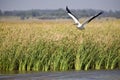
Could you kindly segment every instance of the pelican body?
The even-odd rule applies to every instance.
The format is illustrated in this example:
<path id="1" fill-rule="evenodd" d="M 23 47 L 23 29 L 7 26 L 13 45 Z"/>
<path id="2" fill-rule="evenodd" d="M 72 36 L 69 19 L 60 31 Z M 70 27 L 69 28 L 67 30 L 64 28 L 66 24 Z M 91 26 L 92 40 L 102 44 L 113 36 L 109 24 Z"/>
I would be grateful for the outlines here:
<path id="1" fill-rule="evenodd" d="M 92 16 L 83 22 L 82 24 L 80 23 L 78 18 L 72 13 L 71 12 L 67 6 L 66 5 L 66 10 L 68 15 L 74 20 L 75 24 L 76 26 L 77 24 L 77 28 L 81 30 L 85 29 L 85 27 L 84 26 L 88 23 L 90 22 L 95 18 L 103 13 L 103 11 L 100 12 L 93 16 Z"/>

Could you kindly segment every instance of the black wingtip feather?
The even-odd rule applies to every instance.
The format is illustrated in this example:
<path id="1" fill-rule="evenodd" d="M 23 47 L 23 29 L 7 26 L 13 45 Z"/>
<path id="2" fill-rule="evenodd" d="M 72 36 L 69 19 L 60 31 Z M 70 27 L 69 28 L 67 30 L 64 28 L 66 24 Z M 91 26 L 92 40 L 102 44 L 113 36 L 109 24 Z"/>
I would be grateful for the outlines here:
<path id="1" fill-rule="evenodd" d="M 98 13 L 99 15 L 105 13 L 102 11 Z"/>
<path id="2" fill-rule="evenodd" d="M 68 6 L 66 6 L 66 11 L 69 13 L 71 13 L 69 9 L 68 10 Z"/>
<path id="3" fill-rule="evenodd" d="M 67 13 L 69 13 L 73 15 L 75 18 L 79 20 L 74 14 L 72 14 L 72 13 L 69 9 L 67 5 L 66 8 Z"/>
<path id="4" fill-rule="evenodd" d="M 98 13 L 97 16 L 98 16 L 104 13 L 103 11 L 102 11 Z"/>
<path id="5" fill-rule="evenodd" d="M 88 22 L 88 23 L 92 21 L 93 19 L 102 14 L 103 14 L 103 11 L 100 12 L 91 18 Z"/>

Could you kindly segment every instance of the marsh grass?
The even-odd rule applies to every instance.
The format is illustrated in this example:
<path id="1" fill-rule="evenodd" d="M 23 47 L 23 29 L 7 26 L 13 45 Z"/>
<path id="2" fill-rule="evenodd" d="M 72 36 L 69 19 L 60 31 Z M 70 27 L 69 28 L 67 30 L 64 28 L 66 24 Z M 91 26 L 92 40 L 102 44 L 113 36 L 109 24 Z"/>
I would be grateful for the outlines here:
<path id="1" fill-rule="evenodd" d="M 73 24 L 72 26 L 72 21 L 68 20 L 44 21 L 13 21 L 15 22 L 7 21 L 8 22 L 2 21 L 0 23 L 0 70 L 3 71 L 11 71 L 15 70 L 24 71 L 32 71 L 30 70 L 37 71 L 54 71 L 75 70 L 81 70 L 98 69 L 96 70 L 103 69 L 120 69 L 120 23 L 119 25 L 120 21 L 119 19 L 112 20 L 112 19 L 107 20 L 101 19 L 100 20 L 96 20 L 87 25 L 86 29 L 82 31 L 78 30 Z"/>

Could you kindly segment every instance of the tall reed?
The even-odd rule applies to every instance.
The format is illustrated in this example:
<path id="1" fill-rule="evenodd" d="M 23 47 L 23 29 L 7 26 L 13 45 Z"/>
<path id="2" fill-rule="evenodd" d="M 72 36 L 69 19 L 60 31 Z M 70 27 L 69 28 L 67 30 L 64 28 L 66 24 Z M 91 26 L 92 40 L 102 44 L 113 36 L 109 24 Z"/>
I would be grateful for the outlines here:
<path id="1" fill-rule="evenodd" d="M 88 25 L 87 26 L 85 30 L 81 31 L 75 28 L 69 20 L 51 21 L 35 21 L 37 22 L 25 21 L 7 22 L 1 21 L 0 24 L 0 70 L 3 71 L 11 71 L 15 70 L 24 71 L 32 71 L 30 70 L 37 71 L 54 71 L 75 70 L 81 70 L 98 69 L 96 70 L 103 69 L 120 69 L 120 30 L 119 26 L 120 20 L 116 18 L 113 22 L 110 18 L 107 22 L 103 19 L 98 20 L 94 21 Z"/>

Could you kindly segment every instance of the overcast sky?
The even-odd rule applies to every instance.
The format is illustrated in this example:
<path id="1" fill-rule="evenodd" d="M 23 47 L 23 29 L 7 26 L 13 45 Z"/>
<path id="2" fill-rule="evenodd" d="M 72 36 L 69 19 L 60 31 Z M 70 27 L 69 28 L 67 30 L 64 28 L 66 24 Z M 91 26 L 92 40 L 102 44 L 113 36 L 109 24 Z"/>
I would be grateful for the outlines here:
<path id="1" fill-rule="evenodd" d="M 21 10 L 36 9 L 54 9 L 63 8 L 63 10 L 66 6 L 66 5 L 70 7 L 68 8 L 75 9 L 95 9 L 108 10 L 106 11 L 111 10 L 120 10 L 120 0 L 0 0 L 0 9 L 4 11 L 5 10 Z"/>

